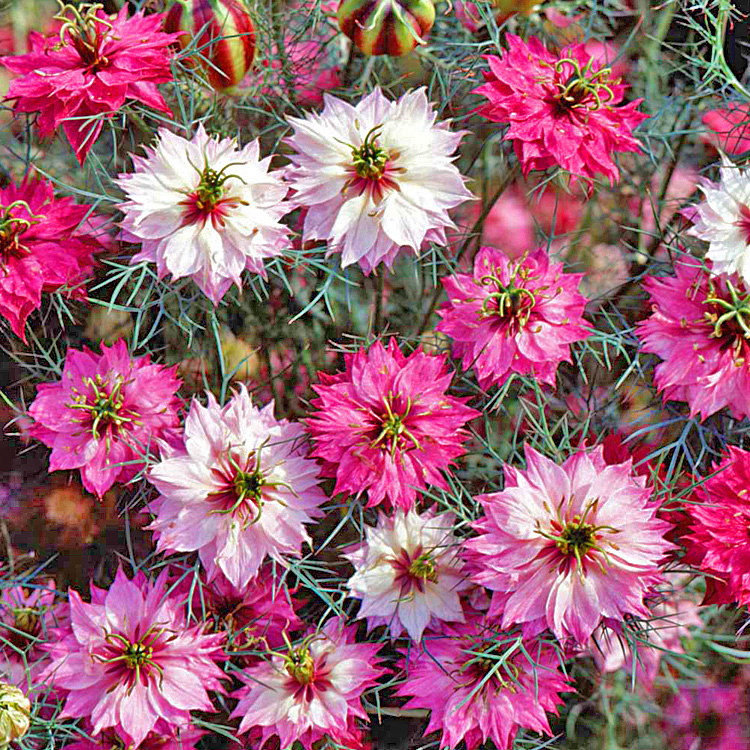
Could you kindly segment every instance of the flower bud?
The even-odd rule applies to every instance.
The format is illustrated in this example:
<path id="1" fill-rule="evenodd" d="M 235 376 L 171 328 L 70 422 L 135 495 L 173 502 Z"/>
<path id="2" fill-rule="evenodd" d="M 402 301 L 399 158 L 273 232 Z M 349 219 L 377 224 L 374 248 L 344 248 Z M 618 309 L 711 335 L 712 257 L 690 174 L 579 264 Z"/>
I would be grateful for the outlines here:
<path id="1" fill-rule="evenodd" d="M 431 0 L 342 0 L 337 12 L 339 28 L 355 45 L 365 55 L 382 55 L 401 56 L 413 50 L 417 44 L 425 44 L 424 36 L 428 34 L 434 24 L 435 10 Z"/>
<path id="2" fill-rule="evenodd" d="M 12 685 L 0 682 L 0 748 L 5 748 L 13 741 L 18 739 L 27 733 L 30 725 L 30 719 L 31 705 L 29 700 L 20 689 Z"/>
<path id="3" fill-rule="evenodd" d="M 196 57 L 204 67 L 209 82 L 216 90 L 223 90 L 239 83 L 251 67 L 255 54 L 255 33 L 251 17 L 239 0 L 175 0 L 167 10 L 164 26 L 166 32 L 182 32 L 177 41 L 183 50 L 195 39 Z"/>

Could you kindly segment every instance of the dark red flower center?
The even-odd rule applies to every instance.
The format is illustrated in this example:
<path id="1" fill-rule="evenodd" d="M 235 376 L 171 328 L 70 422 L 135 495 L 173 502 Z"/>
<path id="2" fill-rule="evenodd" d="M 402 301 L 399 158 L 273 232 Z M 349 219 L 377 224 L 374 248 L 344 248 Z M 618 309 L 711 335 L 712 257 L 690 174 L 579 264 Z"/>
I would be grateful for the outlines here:
<path id="1" fill-rule="evenodd" d="M 102 54 L 102 47 L 113 26 L 111 22 L 98 14 L 103 10 L 103 5 L 98 3 L 93 4 L 83 3 L 77 6 L 60 2 L 61 6 L 58 14 L 53 17 L 62 22 L 59 34 L 60 38 L 60 45 L 65 46 L 68 42 L 73 46 L 86 67 L 86 73 L 92 75 L 109 65 L 109 59 Z"/>
<path id="2" fill-rule="evenodd" d="M 739 367 L 745 362 L 745 350 L 750 339 L 750 293 L 743 294 L 728 280 L 715 282 L 711 278 L 708 285 L 708 292 L 702 304 L 709 306 L 704 315 L 704 320 L 710 324 L 713 329 L 709 337 L 721 340 L 719 350 L 724 351 L 731 348 L 735 362 Z"/>
<path id="3" fill-rule="evenodd" d="M 750 207 L 743 204 L 739 207 L 740 217 L 734 224 L 739 228 L 741 232 L 746 245 L 750 245 Z"/>
<path id="4" fill-rule="evenodd" d="M 163 677 L 163 669 L 155 660 L 155 653 L 163 641 L 162 636 L 166 631 L 153 625 L 149 630 L 135 640 L 131 640 L 125 635 L 118 633 L 106 633 L 105 638 L 105 646 L 102 652 L 91 655 L 93 660 L 109 666 L 109 671 L 117 672 L 121 681 L 128 685 L 128 693 L 138 684 L 147 684 L 150 679 L 158 675 L 160 682 Z"/>
<path id="5" fill-rule="evenodd" d="M 86 422 L 86 428 L 91 431 L 93 438 L 98 439 L 100 430 L 105 429 L 108 441 L 112 433 L 117 434 L 127 425 L 133 424 L 139 416 L 137 412 L 124 407 L 125 398 L 122 392 L 124 380 L 120 374 L 115 377 L 113 383 L 98 374 L 94 378 L 86 377 L 82 378 L 82 386 L 84 390 L 80 391 L 74 387 L 70 389 L 74 400 L 66 406 L 72 409 L 81 411 L 83 415 L 79 421 Z"/>
<path id="6" fill-rule="evenodd" d="M 28 249 L 20 241 L 21 236 L 34 224 L 38 222 L 44 217 L 34 214 L 27 202 L 22 200 L 17 200 L 6 206 L 0 205 L 0 262 L 7 264 L 11 258 L 19 258 L 28 253 Z M 20 215 L 21 210 L 25 212 L 25 216 Z"/>
<path id="7" fill-rule="evenodd" d="M 235 514 L 248 523 L 255 523 L 260 517 L 264 499 L 264 489 L 269 483 L 260 468 L 260 451 L 249 451 L 247 457 L 242 459 L 238 451 L 229 449 L 216 466 L 211 469 L 212 476 L 219 481 L 220 488 L 213 492 L 211 497 L 219 507 L 211 513 Z"/>
<path id="8" fill-rule="evenodd" d="M 594 59 L 589 59 L 582 67 L 579 61 L 572 57 L 558 59 L 554 66 L 555 76 L 553 97 L 555 101 L 557 111 L 561 114 L 567 114 L 578 109 L 593 111 L 606 107 L 608 102 L 614 100 L 614 93 L 611 87 L 617 83 L 611 79 L 611 70 L 607 67 L 593 70 Z"/>
<path id="9" fill-rule="evenodd" d="M 539 289 L 533 291 L 526 286 L 533 278 L 532 270 L 521 263 L 512 265 L 509 281 L 504 284 L 499 275 L 499 269 L 493 268 L 492 272 L 480 278 L 480 285 L 489 286 L 492 290 L 485 296 L 479 314 L 481 318 L 496 318 L 506 323 L 512 323 L 508 333 L 515 335 L 526 325 L 537 303 L 537 295 Z"/>
<path id="10" fill-rule="evenodd" d="M 404 549 L 400 551 L 399 556 L 391 560 L 391 564 L 395 570 L 396 574 L 394 581 L 396 585 L 400 586 L 400 596 L 409 596 L 415 588 L 419 593 L 424 593 L 426 581 L 437 583 L 438 575 L 433 556 L 430 552 L 424 551 L 420 543 L 411 553 Z"/>
<path id="11" fill-rule="evenodd" d="M 517 692 L 516 682 L 520 673 L 514 663 L 503 654 L 499 643 L 492 639 L 477 640 L 465 650 L 468 658 L 461 670 L 469 672 L 472 682 L 485 680 L 493 691 L 508 690 L 513 693 Z M 488 673 L 491 677 L 487 678 Z"/>
<path id="12" fill-rule="evenodd" d="M 223 227 L 225 223 L 225 218 L 231 209 L 235 208 L 239 205 L 248 205 L 244 201 L 234 198 L 224 198 L 226 181 L 232 177 L 242 180 L 239 176 L 225 173 L 227 169 L 240 163 L 236 162 L 224 166 L 221 170 L 215 170 L 206 163 L 201 171 L 194 164 L 193 166 L 200 175 L 200 180 L 196 190 L 180 203 L 187 208 L 184 220 L 186 224 L 204 222 L 209 219 L 213 222 L 215 227 Z"/>

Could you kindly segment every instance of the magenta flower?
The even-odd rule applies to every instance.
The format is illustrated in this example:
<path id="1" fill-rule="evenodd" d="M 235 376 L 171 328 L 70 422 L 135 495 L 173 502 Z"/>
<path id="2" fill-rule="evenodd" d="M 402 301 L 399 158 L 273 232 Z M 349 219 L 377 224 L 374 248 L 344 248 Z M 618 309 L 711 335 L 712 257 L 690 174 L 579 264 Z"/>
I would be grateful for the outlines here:
<path id="1" fill-rule="evenodd" d="M 237 588 L 244 588 L 258 572 L 267 555 L 284 565 L 284 556 L 300 556 L 302 543 L 311 542 L 304 526 L 323 515 L 320 506 L 328 499 L 319 487 L 319 466 L 307 456 L 302 441 L 305 435 L 302 425 L 273 418 L 273 401 L 261 410 L 254 406 L 243 384 L 234 396 L 222 409 L 209 392 L 207 408 L 194 399 L 185 423 L 184 447 L 152 468 L 148 477 L 162 495 L 151 506 L 157 517 L 149 527 L 158 539 L 157 551 L 198 551 L 210 581 L 221 573 Z"/>
<path id="2" fill-rule="evenodd" d="M 700 414 L 702 420 L 726 406 L 737 420 L 750 414 L 750 288 L 735 275 L 714 278 L 696 261 L 675 264 L 676 277 L 650 278 L 644 279 L 644 287 L 650 296 L 652 316 L 638 323 L 636 334 L 641 341 L 643 351 L 656 354 L 664 361 L 655 367 L 654 381 L 665 400 L 687 401 L 691 417 Z"/>
<path id="3" fill-rule="evenodd" d="M 22 76 L 11 81 L 7 98 L 16 100 L 13 108 L 19 112 L 38 112 L 37 124 L 41 137 L 53 136 L 61 125 L 74 150 L 77 160 L 82 164 L 101 131 L 104 118 L 97 115 L 113 115 L 128 101 L 139 101 L 171 117 L 171 112 L 155 84 L 172 81 L 170 45 L 178 36 L 161 32 L 163 13 L 145 16 L 141 10 L 129 18 L 126 4 L 116 16 L 108 16 L 96 5 L 83 4 L 80 9 L 67 3 L 56 18 L 63 22 L 59 32 L 46 38 L 35 32 L 30 33 L 31 52 L 24 55 L 0 57 L 0 64 Z"/>
<path id="4" fill-rule="evenodd" d="M 14 333 L 26 342 L 24 327 L 31 311 L 40 308 L 42 293 L 65 289 L 67 296 L 85 299 L 86 292 L 84 284 L 93 273 L 93 255 L 102 250 L 107 242 L 96 228 L 100 220 L 87 216 L 93 206 L 74 203 L 72 198 L 55 198 L 51 182 L 27 179 L 18 185 L 10 184 L 0 190 L 0 260 L 4 269 L 0 275 L 0 312 L 8 321 Z"/>
<path id="5" fill-rule="evenodd" d="M 437 310 L 442 321 L 435 328 L 453 339 L 452 355 L 462 358 L 464 368 L 474 367 L 481 388 L 485 390 L 492 385 L 504 383 L 512 373 L 531 376 L 554 387 L 557 368 L 561 361 L 571 362 L 569 344 L 586 338 L 591 334 L 584 324 L 583 313 L 587 300 L 576 291 L 583 274 L 568 274 L 563 272 L 561 263 L 552 263 L 542 247 L 512 262 L 504 252 L 485 246 L 476 256 L 473 274 L 457 274 L 441 279 L 450 299 Z"/>
<path id="6" fill-rule="evenodd" d="M 206 730 L 190 725 L 181 726 L 169 724 L 160 718 L 156 723 L 154 730 L 148 734 L 138 747 L 138 750 L 195 750 L 195 745 L 202 736 L 206 734 Z M 111 750 L 115 748 L 128 748 L 128 740 L 121 737 L 114 728 L 109 728 L 90 738 L 83 737 L 76 741 L 65 744 L 66 750 Z M 84 728 L 90 735 L 93 731 L 90 721 L 84 721 Z"/>
<path id="7" fill-rule="evenodd" d="M 559 670 L 560 658 L 554 649 L 538 640 L 524 640 L 523 646 L 533 663 L 520 651 L 521 639 L 502 632 L 490 621 L 475 613 L 463 624 L 443 626 L 439 635 L 425 635 L 423 651 L 410 653 L 405 661 L 406 679 L 395 693 L 401 697 L 414 696 L 402 707 L 427 709 L 432 712 L 425 734 L 441 731 L 440 747 L 453 749 L 465 740 L 467 750 L 472 750 L 491 740 L 499 750 L 509 750 L 520 727 L 551 736 L 547 713 L 557 714 L 558 706 L 562 704 L 559 693 L 572 691 L 570 683 Z"/>
<path id="8" fill-rule="evenodd" d="M 241 274 L 247 269 L 266 278 L 263 259 L 280 255 L 289 244 L 288 229 L 279 220 L 294 207 L 284 199 L 289 189 L 276 174 L 268 171 L 272 157 L 260 158 L 260 145 L 257 139 L 240 148 L 233 138 L 210 138 L 201 124 L 190 140 L 161 128 L 156 146 L 146 148 L 146 157 L 133 156 L 134 173 L 119 175 L 118 183 L 130 200 L 117 206 L 126 214 L 121 224 L 125 240 L 142 243 L 142 250 L 131 259 L 131 263 L 146 261 L 155 262 L 160 279 L 169 273 L 175 280 L 189 275 L 214 304 L 218 304 L 233 283 L 242 288 Z"/>
<path id="9" fill-rule="evenodd" d="M 712 469 L 712 473 L 718 472 L 696 487 L 690 503 L 687 507 L 692 522 L 690 532 L 685 538 L 690 563 L 705 572 L 710 583 L 706 598 L 712 602 L 725 603 L 736 602 L 743 606 L 750 604 L 750 542 L 747 531 L 750 521 L 750 499 L 747 494 L 750 483 L 750 453 L 730 445 L 728 454 Z"/>
<path id="10" fill-rule="evenodd" d="M 605 617 L 620 622 L 626 614 L 648 616 L 644 597 L 659 579 L 661 560 L 672 545 L 663 538 L 671 526 L 657 517 L 644 476 L 632 476 L 631 461 L 610 466 L 605 462 L 601 445 L 589 452 L 574 453 L 560 467 L 526 445 L 527 470 L 523 471 L 505 465 L 506 482 L 504 491 L 477 496 L 487 515 L 472 525 L 481 534 L 464 545 L 475 554 L 473 561 L 478 567 L 473 580 L 494 591 L 489 616 L 502 615 L 502 627 L 523 623 L 525 634 L 535 634 L 549 627 L 561 641 L 570 636 L 582 645 Z"/>
<path id="11" fill-rule="evenodd" d="M 450 512 L 436 516 L 431 508 L 419 515 L 414 509 L 405 512 L 398 509 L 391 518 L 380 512 L 377 527 L 365 526 L 366 540 L 347 549 L 345 555 L 355 568 L 355 574 L 346 582 L 350 595 L 363 600 L 357 618 L 367 618 L 368 629 L 385 624 L 394 638 L 406 630 L 412 640 L 419 641 L 428 625 L 436 626 L 439 621 L 465 621 L 459 593 L 472 585 L 463 569 L 463 563 L 459 556 L 459 541 L 452 532 L 456 520 Z"/>
<path id="12" fill-rule="evenodd" d="M 247 685 L 232 695 L 241 699 L 229 718 L 242 717 L 239 733 L 253 730 L 262 736 L 258 748 L 274 735 L 278 736 L 281 748 L 288 748 L 297 740 L 308 750 L 324 736 L 353 750 L 363 747 L 361 731 L 356 722 L 357 718 L 367 721 L 367 715 L 361 705 L 360 697 L 386 671 L 374 664 L 380 644 L 355 643 L 355 627 L 346 627 L 341 619 L 335 618 L 328 621 L 318 633 L 313 628 L 297 647 L 290 644 L 286 653 L 273 653 L 268 660 L 247 668 L 239 675 Z"/>
<path id="13" fill-rule="evenodd" d="M 446 355 L 432 356 L 417 350 L 406 358 L 400 350 L 394 338 L 386 349 L 378 340 L 368 350 L 345 355 L 346 371 L 332 375 L 321 373 L 321 383 L 313 387 L 319 396 L 311 405 L 319 410 L 305 421 L 316 445 L 311 455 L 323 460 L 323 475 L 336 478 L 335 493 L 344 492 L 358 496 L 368 490 L 368 507 L 385 502 L 408 511 L 414 503 L 417 490 L 433 484 L 443 488 L 447 486 L 441 472 L 464 452 L 463 445 L 470 434 L 462 427 L 480 413 L 464 405 L 467 400 L 446 395 L 452 376 L 446 365 Z"/>
<path id="14" fill-rule="evenodd" d="M 181 405 L 176 395 L 181 382 L 175 375 L 175 369 L 152 363 L 149 356 L 131 359 L 124 341 L 120 339 L 110 347 L 102 346 L 101 356 L 84 347 L 84 351 L 68 350 L 61 381 L 38 385 L 36 398 L 29 408 L 29 414 L 34 420 L 29 433 L 52 449 L 50 471 L 80 468 L 84 488 L 100 497 L 116 482 L 128 482 L 144 468 L 144 454 L 157 440 L 172 438 L 179 424 L 178 410 Z"/>
<path id="15" fill-rule="evenodd" d="M 509 33 L 505 35 L 509 49 L 500 57 L 487 55 L 490 71 L 484 73 L 485 83 L 473 92 L 486 96 L 488 102 L 477 110 L 491 121 L 511 123 L 505 139 L 512 140 L 524 174 L 557 166 L 591 184 L 597 173 L 604 174 L 613 186 L 619 178 L 619 171 L 612 158 L 613 152 L 638 152 L 642 148 L 631 132 L 648 116 L 636 110 L 641 100 L 621 105 L 626 86 L 611 78 L 611 72 L 587 52 L 584 43 L 572 44 L 553 54 L 535 37 L 530 37 L 528 44 L 519 37 Z"/>
<path id="16" fill-rule="evenodd" d="M 190 710 L 215 711 L 206 690 L 223 691 L 220 681 L 225 675 L 215 662 L 222 659 L 224 634 L 204 634 L 202 625 L 187 628 L 184 608 L 177 598 L 167 595 L 169 571 L 165 569 L 154 583 L 140 571 L 131 582 L 120 568 L 108 592 L 91 585 L 91 604 L 84 603 L 76 590 L 69 589 L 70 626 L 54 633 L 56 640 L 45 646 L 52 660 L 41 679 L 49 679 L 53 687 L 67 691 L 66 703 L 58 718 L 89 717 L 95 734 L 110 727 L 137 747 L 163 721 L 170 727 L 181 727 L 190 724 Z"/>

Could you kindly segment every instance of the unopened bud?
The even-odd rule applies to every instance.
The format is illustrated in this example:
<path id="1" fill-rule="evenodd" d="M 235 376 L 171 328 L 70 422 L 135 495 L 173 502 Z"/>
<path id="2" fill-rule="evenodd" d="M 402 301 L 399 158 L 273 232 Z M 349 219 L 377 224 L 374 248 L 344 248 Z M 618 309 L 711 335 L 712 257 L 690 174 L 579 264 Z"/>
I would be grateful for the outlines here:
<path id="1" fill-rule="evenodd" d="M 19 688 L 6 683 L 0 683 L 0 748 L 4 748 L 27 733 L 30 723 L 31 704 L 29 700 Z"/>

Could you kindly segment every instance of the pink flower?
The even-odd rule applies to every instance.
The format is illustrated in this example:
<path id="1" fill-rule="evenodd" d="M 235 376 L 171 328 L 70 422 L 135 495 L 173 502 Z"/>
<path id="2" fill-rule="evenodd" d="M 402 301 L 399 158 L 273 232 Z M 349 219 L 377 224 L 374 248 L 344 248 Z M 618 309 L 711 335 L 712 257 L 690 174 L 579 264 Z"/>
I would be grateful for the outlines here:
<path id="1" fill-rule="evenodd" d="M 151 468 L 148 477 L 162 495 L 151 505 L 157 519 L 148 527 L 156 533 L 158 552 L 198 551 L 210 581 L 221 573 L 237 588 L 244 588 L 257 572 L 268 555 L 283 565 L 285 555 L 301 556 L 301 544 L 311 541 L 304 526 L 323 515 L 320 506 L 328 499 L 319 487 L 319 466 L 306 455 L 302 442 L 305 433 L 302 425 L 273 418 L 273 401 L 261 410 L 254 406 L 243 384 L 223 409 L 209 392 L 207 408 L 194 398 L 185 423 L 184 447 Z"/>
<path id="2" fill-rule="evenodd" d="M 675 265 L 676 276 L 660 278 L 647 277 L 642 284 L 651 297 L 652 316 L 638 323 L 636 334 L 641 341 L 643 351 L 657 355 L 664 361 L 656 366 L 654 380 L 665 400 L 687 401 L 691 417 L 700 414 L 702 420 L 726 406 L 737 420 L 750 415 L 750 345 L 747 338 L 750 290 L 736 275 L 712 278 L 696 260 L 685 260 Z"/>
<path id="3" fill-rule="evenodd" d="M 190 725 L 178 726 L 169 724 L 160 718 L 156 723 L 154 730 L 149 733 L 138 747 L 138 750 L 195 750 L 195 745 L 202 736 L 207 734 L 206 730 Z M 114 728 L 109 728 L 90 738 L 83 737 L 77 741 L 65 744 L 66 750 L 112 750 L 112 748 L 128 748 L 128 741 L 123 739 Z M 91 721 L 84 721 L 84 726 L 88 734 L 92 732 Z"/>
<path id="4" fill-rule="evenodd" d="M 288 121 L 295 133 L 284 141 L 295 150 L 287 175 L 297 205 L 306 208 L 302 241 L 327 240 L 329 253 L 340 252 L 342 268 L 358 262 L 367 275 L 383 261 L 390 269 L 401 248 L 409 248 L 416 254 L 426 242 L 446 243 L 445 229 L 456 228 L 447 211 L 472 198 L 452 157 L 464 133 L 451 133 L 448 122 L 436 122 L 436 114 L 424 87 L 404 93 L 397 102 L 388 101 L 378 87 L 355 106 L 324 93 L 325 107 L 321 113 L 310 113 L 305 119 L 289 117 Z"/>
<path id="5" fill-rule="evenodd" d="M 560 640 L 570 637 L 582 645 L 605 617 L 620 621 L 628 614 L 647 616 L 644 597 L 659 579 L 659 563 L 672 545 L 663 538 L 671 526 L 657 517 L 644 477 L 633 476 L 631 462 L 608 466 L 603 457 L 601 445 L 589 452 L 574 453 L 560 467 L 526 445 L 526 471 L 505 465 L 505 491 L 477 496 L 487 515 L 473 524 L 480 536 L 465 543 L 479 569 L 473 578 L 494 592 L 489 615 L 502 615 L 502 627 L 523 623 L 525 633 L 536 634 L 548 627 Z"/>
<path id="6" fill-rule="evenodd" d="M 35 420 L 29 432 L 51 449 L 50 471 L 80 468 L 84 488 L 100 497 L 116 482 L 128 482 L 145 467 L 144 454 L 157 440 L 171 438 L 179 424 L 178 412 L 180 404 L 176 394 L 181 382 L 175 375 L 175 369 L 152 363 L 149 356 L 131 359 L 124 341 L 120 339 L 108 348 L 102 344 L 100 356 L 85 347 L 83 351 L 68 350 L 60 382 L 38 384 L 36 398 L 29 408 L 29 415 Z"/>
<path id="7" fill-rule="evenodd" d="M 201 124 L 190 141 L 164 129 L 159 129 L 159 139 L 154 148 L 146 147 L 146 157 L 132 156 L 136 172 L 119 175 L 118 183 L 130 200 L 117 206 L 126 214 L 121 224 L 125 240 L 143 243 L 141 251 L 130 262 L 155 261 L 160 279 L 169 272 L 175 280 L 189 275 L 216 305 L 233 283 L 242 288 L 241 274 L 246 269 L 266 277 L 262 259 L 279 255 L 289 244 L 288 229 L 278 221 L 293 208 L 285 199 L 288 189 L 276 175 L 268 172 L 271 156 L 261 160 L 258 139 L 240 148 L 234 139 L 210 138 Z"/>
<path id="8" fill-rule="evenodd" d="M 355 573 L 347 582 L 350 595 L 363 600 L 357 618 L 367 618 L 368 629 L 386 624 L 393 639 L 406 630 L 412 640 L 419 641 L 428 625 L 436 626 L 439 621 L 465 621 L 459 593 L 471 586 L 459 555 L 459 540 L 451 533 L 456 520 L 450 512 L 436 516 L 431 508 L 419 515 L 413 508 L 407 512 L 398 509 L 391 518 L 380 512 L 377 527 L 365 526 L 366 539 L 362 543 L 349 547 L 344 555 L 354 565 Z"/>
<path id="9" fill-rule="evenodd" d="M 491 71 L 484 73 L 486 83 L 474 90 L 489 100 L 477 110 L 491 121 L 511 123 L 505 139 L 512 140 L 524 173 L 559 166 L 591 185 L 597 173 L 604 174 L 613 186 L 619 178 L 619 171 L 611 157 L 614 152 L 639 152 L 641 148 L 631 131 L 648 116 L 636 110 L 641 99 L 620 107 L 626 86 L 612 80 L 609 69 L 605 68 L 586 51 L 584 44 L 573 44 L 564 48 L 556 55 L 548 51 L 536 37 L 530 37 L 528 44 L 514 34 L 505 34 L 509 49 L 502 57 L 486 56 Z"/>
<path id="10" fill-rule="evenodd" d="M 341 619 L 335 618 L 328 621 L 318 633 L 313 628 L 298 646 L 289 648 L 286 654 L 273 654 L 268 660 L 245 669 L 240 675 L 246 685 L 233 695 L 241 699 L 229 718 L 242 717 L 239 733 L 254 729 L 262 731 L 261 747 L 271 736 L 278 735 L 281 748 L 287 748 L 298 740 L 306 750 L 311 750 L 313 744 L 325 736 L 346 747 L 355 749 L 363 747 L 361 732 L 355 718 L 368 719 L 360 701 L 361 696 L 386 671 L 373 664 L 381 644 L 355 643 L 355 627 L 345 627 Z"/>
<path id="11" fill-rule="evenodd" d="M 685 686 L 675 695 L 663 711 L 664 734 L 667 746 L 676 750 L 739 750 L 750 746 L 750 725 L 748 721 L 745 691 L 741 685 L 703 683 L 695 686 Z"/>
<path id="12" fill-rule="evenodd" d="M 435 328 L 453 339 L 453 356 L 463 358 L 464 368 L 474 367 L 481 388 L 486 389 L 494 384 L 502 384 L 513 372 L 525 375 L 532 375 L 542 382 L 554 386 L 557 367 L 561 361 L 570 361 L 569 344 L 586 338 L 591 334 L 584 326 L 583 313 L 587 300 L 576 291 L 582 274 L 564 274 L 561 263 L 552 263 L 542 247 L 513 263 L 503 252 L 484 246 L 476 256 L 472 275 L 458 274 L 441 279 L 450 299 L 437 310 L 442 321 Z"/>
<path id="13" fill-rule="evenodd" d="M 712 589 L 707 597 L 711 602 L 724 603 L 736 602 L 743 606 L 750 604 L 750 542 L 747 531 L 750 520 L 750 499 L 747 494 L 750 483 L 750 453 L 730 445 L 728 454 L 712 469 L 712 473 L 718 472 L 696 487 L 690 503 L 687 507 L 692 521 L 689 534 L 685 538 L 691 563 L 706 573 L 708 578 L 712 579 Z"/>
<path id="14" fill-rule="evenodd" d="M 102 130 L 103 118 L 97 115 L 113 115 L 128 101 L 139 101 L 171 117 L 171 112 L 155 84 L 172 81 L 170 45 L 178 35 L 160 32 L 164 14 L 145 16 L 141 10 L 129 18 L 126 4 L 116 16 L 108 16 L 94 4 L 82 12 L 67 4 L 58 19 L 64 21 L 60 32 L 45 38 L 34 31 L 30 36 L 31 52 L 25 55 L 0 57 L 0 64 L 23 76 L 12 81 L 7 98 L 16 100 L 14 107 L 19 112 L 38 112 L 37 124 L 41 137 L 53 136 L 61 124 L 81 165 Z"/>
<path id="15" fill-rule="evenodd" d="M 563 704 L 558 694 L 572 690 L 570 683 L 559 670 L 561 659 L 552 647 L 538 640 L 522 642 L 527 656 L 520 651 L 521 639 L 517 636 L 502 632 L 491 621 L 475 613 L 465 624 L 443 626 L 439 635 L 426 635 L 423 649 L 414 657 L 412 651 L 405 663 L 406 679 L 399 687 L 396 694 L 403 697 L 413 696 L 403 707 L 428 709 L 432 712 L 425 734 L 441 730 L 440 747 L 453 749 L 465 740 L 467 750 L 473 750 L 491 740 L 499 750 L 510 750 L 519 727 L 551 736 L 547 712 L 557 715 L 558 706 Z"/>
<path id="16" fill-rule="evenodd" d="M 368 350 L 345 355 L 346 371 L 332 375 L 321 373 L 319 385 L 313 387 L 319 397 L 310 404 L 319 410 L 306 420 L 316 448 L 311 455 L 323 461 L 323 475 L 336 478 L 335 493 L 344 492 L 358 496 L 368 490 L 368 508 L 384 502 L 407 511 L 414 504 L 417 491 L 431 484 L 447 488 L 441 472 L 464 452 L 463 445 L 470 434 L 462 427 L 479 413 L 465 405 L 466 399 L 446 395 L 452 376 L 446 365 L 446 355 L 430 356 L 417 349 L 406 358 L 400 350 L 393 338 L 387 349 L 377 340 Z"/>
<path id="17" fill-rule="evenodd" d="M 14 333 L 25 342 L 25 323 L 31 312 L 40 307 L 42 293 L 66 289 L 66 296 L 85 299 L 86 293 L 84 284 L 93 273 L 94 262 L 93 255 L 103 249 L 106 242 L 95 227 L 99 220 L 92 217 L 85 219 L 93 207 L 85 204 L 76 205 L 71 197 L 55 198 L 51 182 L 25 179 L 20 185 L 10 184 L 0 190 L 0 261 L 3 267 L 0 277 L 0 312 L 8 321 Z"/>
<path id="18" fill-rule="evenodd" d="M 68 590 L 71 626 L 54 633 L 56 640 L 46 646 L 52 661 L 41 678 L 51 680 L 52 686 L 67 691 L 67 699 L 59 718 L 89 717 L 95 734 L 111 727 L 137 747 L 161 720 L 173 728 L 190 724 L 190 710 L 215 711 L 206 690 L 223 691 L 220 681 L 225 675 L 215 662 L 222 658 L 224 634 L 203 634 L 201 625 L 187 628 L 184 609 L 175 597 L 167 596 L 167 569 L 152 583 L 140 571 L 131 582 L 120 568 L 108 592 L 91 585 L 91 604 L 84 603 L 75 589 Z"/>
<path id="19" fill-rule="evenodd" d="M 744 103 L 738 103 L 725 108 L 713 109 L 703 115 L 701 119 L 709 132 L 705 138 L 708 143 L 730 155 L 742 154 L 750 150 L 750 104 Z"/>

